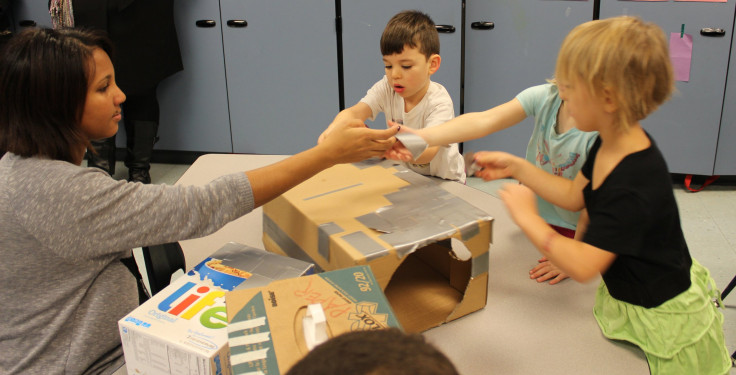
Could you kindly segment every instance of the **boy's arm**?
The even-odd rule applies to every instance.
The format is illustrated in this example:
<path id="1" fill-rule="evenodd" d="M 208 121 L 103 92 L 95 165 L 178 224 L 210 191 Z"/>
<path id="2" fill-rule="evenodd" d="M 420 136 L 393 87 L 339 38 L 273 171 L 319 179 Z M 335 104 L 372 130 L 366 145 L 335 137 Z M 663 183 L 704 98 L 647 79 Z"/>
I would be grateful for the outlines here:
<path id="1" fill-rule="evenodd" d="M 521 104 L 518 99 L 515 98 L 508 102 L 482 112 L 467 113 L 450 120 L 443 124 L 436 126 L 420 130 L 416 132 L 431 146 L 445 145 L 452 143 L 457 143 L 479 138 L 510 127 L 524 120 L 527 116 Z"/>
<path id="2" fill-rule="evenodd" d="M 544 200 L 569 211 L 578 211 L 584 208 L 584 204 L 582 191 L 588 181 L 579 171 L 574 180 L 550 174 L 524 159 L 504 152 L 482 151 L 475 153 L 475 161 L 483 169 L 475 174 L 487 180 L 491 180 L 511 177 L 526 185 Z"/>
<path id="3" fill-rule="evenodd" d="M 333 120 L 331 124 L 325 129 L 318 139 L 318 143 L 321 143 L 334 128 L 339 124 L 346 123 L 357 120 L 364 123 L 366 120 L 372 116 L 372 111 L 369 105 L 363 102 L 359 102 L 353 106 L 340 111 Z"/>
<path id="4" fill-rule="evenodd" d="M 514 221 L 522 230 L 539 251 L 556 266 L 576 281 L 585 282 L 606 271 L 615 259 L 615 254 L 576 240 L 565 237 L 559 234 L 547 224 L 545 220 L 538 214 L 534 192 L 526 186 L 515 184 L 507 184 L 500 193 Z"/>

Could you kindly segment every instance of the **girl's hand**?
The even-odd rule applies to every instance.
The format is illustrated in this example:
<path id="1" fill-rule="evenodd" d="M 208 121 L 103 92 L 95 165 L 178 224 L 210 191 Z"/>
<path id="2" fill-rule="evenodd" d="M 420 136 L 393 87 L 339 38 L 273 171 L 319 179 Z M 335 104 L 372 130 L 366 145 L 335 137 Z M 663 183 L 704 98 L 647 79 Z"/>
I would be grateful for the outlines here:
<path id="1" fill-rule="evenodd" d="M 549 280 L 549 284 L 552 285 L 556 284 L 569 277 L 557 267 L 550 261 L 545 257 L 543 257 L 538 260 L 539 264 L 529 271 L 531 279 L 536 279 L 537 282 L 541 283 Z"/>
<path id="2" fill-rule="evenodd" d="M 523 185 L 513 183 L 509 183 L 504 185 L 500 191 L 500 195 L 513 219 L 516 224 L 520 225 L 526 221 L 525 219 L 533 215 L 538 215 L 537 204 L 537 198 L 533 191 L 527 187 Z"/>
<path id="3" fill-rule="evenodd" d="M 486 181 L 512 177 L 512 168 L 514 163 L 518 157 L 504 152 L 481 151 L 474 154 L 474 163 L 482 169 L 474 174 L 474 175 L 482 178 Z"/>

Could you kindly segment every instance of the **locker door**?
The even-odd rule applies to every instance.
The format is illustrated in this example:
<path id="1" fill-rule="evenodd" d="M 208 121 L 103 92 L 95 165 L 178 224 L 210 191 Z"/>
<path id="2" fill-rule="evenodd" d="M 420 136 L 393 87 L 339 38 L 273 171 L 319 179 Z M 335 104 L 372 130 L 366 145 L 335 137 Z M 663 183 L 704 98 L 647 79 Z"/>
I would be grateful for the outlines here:
<path id="1" fill-rule="evenodd" d="M 159 133 L 160 139 L 154 148 L 162 150 L 213 152 L 232 152 L 232 147 L 227 100 L 227 93 L 219 5 L 219 0 L 175 0 L 175 19 L 178 37 L 183 59 L 184 70 L 173 75 L 160 83 L 158 90 L 161 111 Z"/>
<path id="2" fill-rule="evenodd" d="M 676 82 L 677 90 L 669 101 L 641 123 L 656 141 L 663 154 L 672 173 L 680 173 L 709 175 L 713 174 L 716 149 L 717 145 L 734 16 L 734 2 L 722 3 L 656 2 L 647 3 L 641 2 L 606 1 L 601 3 L 601 18 L 623 15 L 639 16 L 645 20 L 657 23 L 664 30 L 669 41 L 670 32 L 681 32 L 681 25 L 685 23 L 685 33 L 693 35 L 693 52 L 689 82 Z M 724 30 L 723 36 L 705 36 L 700 34 L 701 28 L 720 28 Z"/>
<path id="3" fill-rule="evenodd" d="M 301 1 L 277 0 L 266 1 L 244 0 L 221 0 L 227 79 L 234 151 L 240 153 L 273 154 L 294 154 L 316 145 L 318 137 L 339 111 L 339 94 L 334 0 L 305 0 Z"/>
<path id="4" fill-rule="evenodd" d="M 476 0 L 466 0 L 466 34 L 465 113 L 483 111 L 509 101 L 526 88 L 543 83 L 554 74 L 556 59 L 561 42 L 570 30 L 576 26 L 593 18 L 593 1 L 496 0 L 492 1 Z M 464 153 L 484 150 L 497 150 L 509 152 L 523 157 L 533 128 L 534 121 L 530 118 L 513 127 L 486 137 L 464 143 Z M 493 22 L 493 28 L 488 28 L 488 22 Z"/>
<path id="5" fill-rule="evenodd" d="M 19 32 L 24 27 L 30 26 L 47 27 L 52 27 L 47 1 L 26 1 L 16 0 L 14 1 L 10 1 L 10 5 L 13 22 L 12 28 L 15 32 Z"/>
<path id="6" fill-rule="evenodd" d="M 415 0 L 382 0 L 378 1 L 342 0 L 344 77 L 345 97 L 345 106 L 349 107 L 357 103 L 375 83 L 384 76 L 384 67 L 380 50 L 380 37 L 388 21 L 398 12 L 408 9 L 416 9 L 427 13 L 437 25 L 448 26 L 440 30 L 440 44 L 441 66 L 431 79 L 443 85 L 453 99 L 456 115 L 460 114 L 461 70 L 461 44 L 462 2 L 458 0 L 435 0 L 431 1 Z M 385 126 L 385 118 L 382 114 L 375 121 L 381 127 Z"/>

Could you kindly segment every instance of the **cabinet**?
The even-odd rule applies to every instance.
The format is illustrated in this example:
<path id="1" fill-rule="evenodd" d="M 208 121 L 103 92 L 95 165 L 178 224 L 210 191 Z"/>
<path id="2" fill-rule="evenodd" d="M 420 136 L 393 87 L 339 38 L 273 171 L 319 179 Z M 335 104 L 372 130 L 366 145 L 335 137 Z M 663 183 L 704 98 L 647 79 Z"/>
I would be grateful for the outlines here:
<path id="1" fill-rule="evenodd" d="M 462 55 L 462 0 L 403 0 L 399 1 L 385 0 L 377 1 L 341 0 L 343 51 L 344 89 L 345 106 L 349 107 L 357 103 L 375 83 L 385 75 L 380 48 L 380 38 L 387 23 L 395 14 L 406 9 L 415 9 L 424 12 L 430 16 L 439 28 L 441 64 L 438 71 L 430 79 L 443 85 L 453 99 L 456 115 L 460 114 Z M 376 129 L 385 126 L 385 116 L 381 115 L 376 119 Z"/>
<path id="2" fill-rule="evenodd" d="M 21 30 L 21 28 L 29 26 L 51 27 L 51 18 L 49 13 L 47 1 L 10 0 L 10 3 L 12 22 L 13 31 L 17 32 Z"/>
<path id="3" fill-rule="evenodd" d="M 466 0 L 465 43 L 464 112 L 480 112 L 509 101 L 525 88 L 545 83 L 545 80 L 553 77 L 558 50 L 562 41 L 572 28 L 593 18 L 593 1 L 490 0 Z M 522 123 L 492 135 L 464 143 L 464 153 L 484 150 L 501 150 L 523 157 L 534 125 L 533 118 L 527 118 Z"/>
<path id="4" fill-rule="evenodd" d="M 159 132 L 160 141 L 156 143 L 155 148 L 165 150 L 213 152 L 232 152 L 232 144 L 223 48 L 219 0 L 177 0 L 175 8 L 175 20 L 184 69 L 161 82 L 158 88 L 158 94 L 161 110 Z"/>
<path id="5" fill-rule="evenodd" d="M 315 145 L 318 137 L 339 111 L 339 93 L 334 0 L 306 0 L 297 2 L 278 0 L 263 2 L 251 0 L 176 0 L 177 30 L 183 55 L 184 70 L 162 82 L 159 91 L 161 102 L 160 142 L 156 145 L 157 149 L 206 152 L 227 152 L 265 154 L 293 154 Z"/>
<path id="6" fill-rule="evenodd" d="M 651 2 L 609 1 L 601 1 L 600 19 L 622 15 L 640 16 L 644 20 L 654 22 L 664 30 L 668 38 L 671 32 L 679 33 L 683 23 L 687 34 L 693 35 L 693 51 L 689 82 L 676 82 L 677 90 L 669 101 L 642 122 L 642 126 L 651 134 L 661 150 L 672 173 L 698 174 L 703 175 L 736 173 L 733 163 L 734 154 L 730 147 L 736 140 L 734 133 L 734 107 L 723 101 L 727 74 L 736 77 L 736 72 L 728 70 L 734 15 L 734 0 L 727 3 Z M 719 28 L 725 30 L 724 36 L 704 36 L 699 33 L 702 28 Z M 725 122 L 720 140 L 722 107 Z M 732 102 L 736 92 L 731 89 L 730 97 Z"/>
<path id="7" fill-rule="evenodd" d="M 721 119 L 713 175 L 736 175 L 736 75 L 736 61 L 730 59 L 728 71 Z M 736 49 L 736 40 L 732 35 L 731 48 L 732 54 Z"/>

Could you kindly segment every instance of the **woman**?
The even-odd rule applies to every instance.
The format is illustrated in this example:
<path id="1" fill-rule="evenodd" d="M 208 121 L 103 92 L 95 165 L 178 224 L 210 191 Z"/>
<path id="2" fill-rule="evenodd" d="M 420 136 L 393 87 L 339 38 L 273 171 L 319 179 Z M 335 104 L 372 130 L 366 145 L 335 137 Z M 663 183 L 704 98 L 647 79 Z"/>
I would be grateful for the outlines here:
<path id="1" fill-rule="evenodd" d="M 112 373 L 123 361 L 116 321 L 138 305 L 136 280 L 120 260 L 131 256 L 131 248 L 204 236 L 252 210 L 320 171 L 337 163 L 351 162 L 382 155 L 395 141 L 396 130 L 371 130 L 357 123 L 344 126 L 328 141 L 273 165 L 255 170 L 224 176 L 203 187 L 152 185 L 115 181 L 98 168 L 82 168 L 80 164 L 91 140 L 113 136 L 117 130 L 125 95 L 116 85 L 109 40 L 100 33 L 77 30 L 28 29 L 15 36 L 0 56 L 0 149 L 9 151 L 0 161 L 0 281 L 3 286 L 0 298 L 0 374 L 32 373 L 87 374 Z"/>

